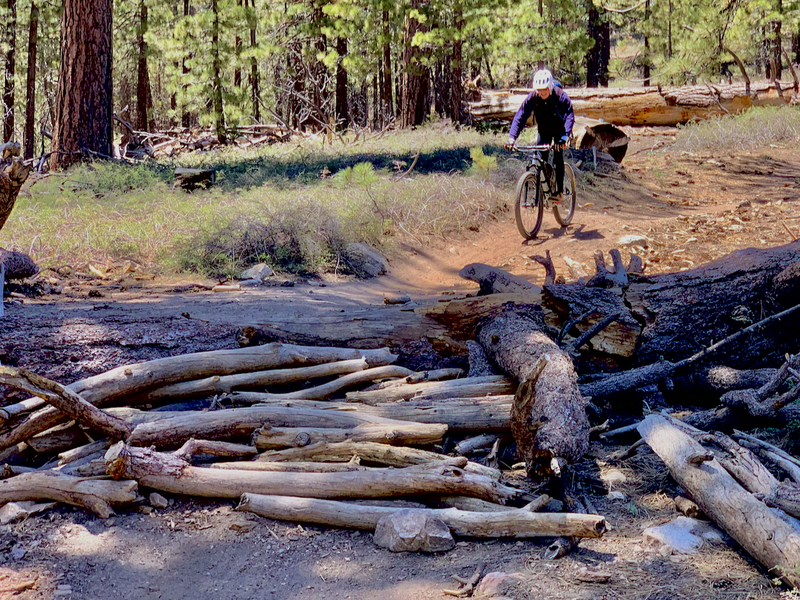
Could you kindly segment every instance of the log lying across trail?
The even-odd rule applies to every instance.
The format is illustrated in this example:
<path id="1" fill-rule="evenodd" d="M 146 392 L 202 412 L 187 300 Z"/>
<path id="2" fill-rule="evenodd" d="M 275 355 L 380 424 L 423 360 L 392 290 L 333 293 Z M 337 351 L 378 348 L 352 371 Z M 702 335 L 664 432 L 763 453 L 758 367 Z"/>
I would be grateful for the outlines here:
<path id="1" fill-rule="evenodd" d="M 469 473 L 449 465 L 427 465 L 398 469 L 383 469 L 338 473 L 299 473 L 242 471 L 196 467 L 171 454 L 160 453 L 147 449 L 128 446 L 121 441 L 108 450 L 105 457 L 108 474 L 115 479 L 131 479 L 146 487 L 165 492 L 205 497 L 238 498 L 245 492 L 280 496 L 288 490 L 295 496 L 329 499 L 374 498 L 431 494 L 472 496 L 492 502 L 502 503 L 519 494 L 519 490 L 508 487 L 484 476 Z"/>
<path id="2" fill-rule="evenodd" d="M 473 512 L 450 508 L 446 509 L 416 509 L 442 520 L 455 535 L 481 538 L 492 537 L 528 538 L 556 536 L 587 537 L 592 538 L 601 537 L 605 529 L 605 520 L 602 516 L 558 513 L 537 513 L 522 509 L 494 512 Z M 274 519 L 360 529 L 374 529 L 381 518 L 402 509 L 392 507 L 370 506 L 336 501 L 244 493 L 237 509 Z"/>
<path id="3" fill-rule="evenodd" d="M 800 529 L 778 515 L 762 501 L 742 487 L 726 470 L 718 460 L 711 458 L 703 446 L 665 417 L 658 415 L 649 415 L 638 427 L 643 439 L 666 464 L 672 476 L 681 487 L 685 489 L 705 514 L 723 529 L 757 560 L 765 566 L 771 574 L 779 577 L 788 584 L 797 587 L 800 583 Z"/>

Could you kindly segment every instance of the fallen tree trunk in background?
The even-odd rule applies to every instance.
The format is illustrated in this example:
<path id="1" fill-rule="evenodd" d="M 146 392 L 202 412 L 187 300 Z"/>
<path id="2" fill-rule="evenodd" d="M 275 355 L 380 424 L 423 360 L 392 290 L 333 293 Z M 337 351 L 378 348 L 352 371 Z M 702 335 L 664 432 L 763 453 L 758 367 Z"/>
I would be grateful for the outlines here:
<path id="1" fill-rule="evenodd" d="M 160 491 L 204 497 L 239 498 L 244 492 L 277 495 L 290 490 L 294 496 L 336 499 L 353 498 L 379 498 L 427 494 L 461 495 L 477 497 L 489 501 L 503 503 L 520 492 L 483 476 L 468 473 L 448 465 L 437 467 L 433 465 L 421 471 L 419 466 L 402 469 L 362 471 L 339 473 L 293 473 L 240 471 L 194 467 L 172 455 L 126 445 L 120 442 L 108 450 L 105 457 L 108 474 L 115 479 L 134 479 L 141 485 Z"/>
<path id="2" fill-rule="evenodd" d="M 16 201 L 19 191 L 33 168 L 32 164 L 27 166 L 18 158 L 11 158 L 7 161 L 5 155 L 0 161 L 0 230 L 4 226 L 12 211 Z"/>
<path id="3" fill-rule="evenodd" d="M 779 94 L 774 83 L 770 82 L 751 83 L 749 92 L 744 84 L 700 85 L 674 88 L 662 87 L 618 88 L 570 88 L 566 90 L 572 101 L 575 115 L 601 120 L 619 126 L 676 125 L 728 114 L 738 114 L 754 106 L 782 106 L 791 98 L 791 93 Z M 474 120 L 511 120 L 531 89 L 494 90 L 482 90 L 481 101 L 470 103 L 470 114 Z M 791 83 L 780 82 L 780 90 L 787 90 L 793 87 Z"/>
<path id="4" fill-rule="evenodd" d="M 110 481 L 96 480 L 67 476 L 52 471 L 25 473 L 0 481 L 0 504 L 16 501 L 35 500 L 52 500 L 86 508 L 102 518 L 107 518 L 115 513 L 111 506 L 129 504 L 137 499 L 137 484 L 133 481 Z"/>
<path id="5" fill-rule="evenodd" d="M 572 462 L 579 460 L 588 449 L 589 427 L 584 401 L 577 386 L 577 377 L 572 361 L 543 331 L 544 324 L 540 312 L 530 311 L 526 314 L 518 314 L 510 307 L 484 324 L 478 332 L 478 340 L 495 363 L 520 382 L 511 413 L 512 432 L 517 445 L 518 456 L 525 461 L 528 472 L 532 475 L 544 475 L 550 473 L 551 458 L 560 458 Z"/>
<path id="6" fill-rule="evenodd" d="M 667 466 L 672 476 L 706 514 L 770 572 L 796 588 L 800 582 L 800 531 L 774 513 L 771 509 L 736 482 L 716 459 L 695 462 L 696 458 L 709 454 L 701 445 L 669 422 L 665 417 L 658 415 L 648 415 L 638 428 L 646 442 Z"/>
<path id="7" fill-rule="evenodd" d="M 486 538 L 508 537 L 513 538 L 526 538 L 570 535 L 568 536 L 600 538 L 605 530 L 605 519 L 601 516 L 558 513 L 536 513 L 522 509 L 497 512 L 473 512 L 451 508 L 447 509 L 415 509 L 442 520 L 451 530 L 453 534 L 460 536 Z M 257 514 L 266 518 L 369 530 L 374 529 L 381 518 L 403 509 L 392 507 L 372 506 L 334 501 L 244 493 L 237 509 Z"/>

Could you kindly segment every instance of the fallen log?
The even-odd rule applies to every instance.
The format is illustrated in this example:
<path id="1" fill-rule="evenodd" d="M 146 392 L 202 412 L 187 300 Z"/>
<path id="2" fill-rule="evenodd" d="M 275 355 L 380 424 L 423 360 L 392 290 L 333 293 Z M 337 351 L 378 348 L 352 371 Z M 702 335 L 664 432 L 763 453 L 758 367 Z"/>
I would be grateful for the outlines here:
<path id="1" fill-rule="evenodd" d="M 406 426 L 408 422 L 396 421 L 376 416 L 339 411 L 292 408 L 277 406 L 237 408 L 206 412 L 188 411 L 177 416 L 137 425 L 127 440 L 131 445 L 148 446 L 154 445 L 160 448 L 177 448 L 191 438 L 210 440 L 224 440 L 248 438 L 259 428 L 267 424 L 273 427 L 301 427 L 310 422 L 314 422 L 320 428 L 352 428 L 364 424 L 376 424 Z"/>
<path id="2" fill-rule="evenodd" d="M 619 126 L 676 125 L 717 116 L 740 113 L 753 106 L 780 106 L 787 102 L 772 82 L 758 82 L 750 85 L 749 91 L 744 84 L 683 86 L 678 88 L 662 87 L 618 88 L 570 88 L 566 90 L 570 96 L 575 114 L 593 119 L 599 119 Z M 513 89 L 496 91 L 482 90 L 481 100 L 470 104 L 470 114 L 474 120 L 494 119 L 511 120 L 531 89 Z M 792 87 L 791 83 L 780 82 L 780 90 Z"/>
<path id="3" fill-rule="evenodd" d="M 254 456 L 258 453 L 255 448 L 250 446 L 217 441 L 201 440 L 191 438 L 178 449 L 174 452 L 175 456 L 182 458 L 188 461 L 195 456 L 201 454 L 219 457 L 234 458 L 249 458 Z"/>
<path id="4" fill-rule="evenodd" d="M 305 446 L 318 443 L 335 443 L 347 441 L 358 442 L 369 442 L 396 445 L 428 446 L 442 442 L 448 426 L 440 424 L 422 424 L 407 422 L 398 422 L 390 425 L 380 424 L 364 424 L 349 428 L 322 428 L 300 427 L 288 428 L 265 426 L 254 433 L 252 442 L 259 451 Z"/>
<path id="5" fill-rule="evenodd" d="M 338 463 L 310 462 L 275 462 L 255 461 L 243 462 L 239 461 L 237 462 L 230 462 L 214 463 L 208 466 L 213 469 L 234 470 L 259 471 L 290 472 L 297 473 L 322 472 L 348 472 L 368 469 L 356 462 Z"/>
<path id="6" fill-rule="evenodd" d="M 337 499 L 350 498 L 379 498 L 428 494 L 473 496 L 489 501 L 502 503 L 517 495 L 519 491 L 482 476 L 465 472 L 449 465 L 433 466 L 424 471 L 410 471 L 406 469 L 361 471 L 340 473 L 291 473 L 224 470 L 195 467 L 170 454 L 159 453 L 149 449 L 127 446 L 121 442 L 110 448 L 106 454 L 107 473 L 114 479 L 133 479 L 141 485 L 155 490 L 201 497 L 238 498 L 244 493 L 277 494 L 290 490 L 294 496 Z"/>
<path id="7" fill-rule="evenodd" d="M 601 516 L 558 513 L 536 513 L 521 509 L 498 512 L 473 512 L 451 508 L 447 509 L 416 509 L 442 520 L 456 536 L 491 538 L 503 537 L 518 538 L 546 537 L 563 535 L 594 538 L 601 537 L 605 530 L 605 519 Z M 400 509 L 393 507 L 370 506 L 325 500 L 244 493 L 237 509 L 254 513 L 267 518 L 332 526 L 371 530 L 375 528 L 381 517 L 393 514 Z"/>
<path id="8" fill-rule="evenodd" d="M 124 397 L 130 397 L 149 389 L 179 382 L 217 375 L 225 375 L 294 366 L 307 366 L 337 361 L 365 358 L 370 365 L 379 366 L 392 363 L 397 358 L 386 348 L 374 350 L 320 347 L 307 347 L 276 343 L 263 346 L 189 354 L 119 367 L 110 371 L 75 382 L 66 387 L 79 394 L 88 402 L 96 406 L 102 406 Z M 64 416 L 54 409 L 44 409 L 34 414 L 15 428 L 0 435 L 0 451 L 48 429 L 62 420 Z M 25 401 L 0 409 L 0 417 L 7 420 L 13 416 L 38 408 L 45 403 L 39 398 Z"/>
<path id="9" fill-rule="evenodd" d="M 152 390 L 141 397 L 143 404 L 151 404 L 171 400 L 199 397 L 232 392 L 236 390 L 244 390 L 273 385 L 284 385 L 318 378 L 355 373 L 369 368 L 367 361 L 363 358 L 326 363 L 309 367 L 302 367 L 245 373 L 223 376 L 216 375 L 211 377 L 169 385 Z"/>
<path id="10" fill-rule="evenodd" d="M 348 392 L 346 396 L 347 402 L 358 402 L 366 404 L 372 404 L 410 400 L 419 401 L 445 400 L 451 397 L 457 397 L 461 398 L 495 396 L 514 393 L 515 383 L 506 376 L 484 376 L 437 382 L 398 385 L 379 390 L 359 392 Z"/>
<path id="11" fill-rule="evenodd" d="M 447 425 L 450 433 L 474 433 L 478 432 L 501 433 L 510 431 L 510 415 L 513 395 L 490 396 L 477 398 L 449 398 L 445 400 L 413 400 L 401 402 L 388 402 L 371 405 L 325 401 L 266 399 L 263 394 L 251 392 L 241 392 L 232 394 L 231 399 L 235 402 L 273 406 L 322 410 L 334 410 L 364 414 L 396 420 L 423 423 L 438 423 Z"/>
<path id="12" fill-rule="evenodd" d="M 369 442 L 360 442 L 346 441 L 332 444 L 321 443 L 300 447 L 260 453 L 256 460 L 260 462 L 312 461 L 325 462 L 349 462 L 355 456 L 362 462 L 393 467 L 404 467 L 429 463 L 437 461 L 447 462 L 450 457 L 438 453 L 420 449 Z M 465 471 L 480 474 L 496 481 L 500 479 L 500 470 L 469 461 L 464 468 Z"/>
<path id="13" fill-rule="evenodd" d="M 137 499 L 137 484 L 133 481 L 103 481 L 74 477 L 46 471 L 25 473 L 0 481 L 0 504 L 11 502 L 30 500 L 51 500 L 85 508 L 93 512 L 103 519 L 115 514 L 111 505 L 130 504 Z"/>
<path id="14" fill-rule="evenodd" d="M 21 159 L 12 157 L 3 156 L 0 162 L 0 230 L 4 226 L 15 204 L 19 191 L 26 180 L 34 165 L 25 165 Z M 10 162 L 5 161 L 10 157 Z"/>
<path id="15" fill-rule="evenodd" d="M 761 501 L 736 482 L 717 460 L 713 459 L 696 463 L 692 462 L 693 457 L 706 453 L 705 449 L 688 435 L 678 429 L 661 415 L 648 415 L 639 427 L 640 433 L 650 447 L 666 464 L 672 476 L 706 514 L 770 572 L 789 585 L 796 587 L 800 584 L 800 531 L 777 515 Z"/>
<path id="16" fill-rule="evenodd" d="M 544 475 L 550 473 L 551 458 L 560 458 L 572 462 L 579 460 L 588 449 L 589 427 L 584 401 L 577 385 L 577 378 L 572 361 L 543 331 L 544 324 L 539 311 L 529 311 L 524 315 L 516 313 L 510 307 L 483 325 L 478 332 L 478 340 L 495 363 L 520 382 L 511 413 L 511 425 L 519 457 L 525 461 L 528 472 L 532 475 Z"/>
<path id="17" fill-rule="evenodd" d="M 94 406 L 82 398 L 79 394 L 56 382 L 26 370 L 12 367 L 0 366 L 0 382 L 40 397 L 49 404 L 85 426 L 101 432 L 115 440 L 128 438 L 133 429 L 128 423 L 109 414 Z"/>

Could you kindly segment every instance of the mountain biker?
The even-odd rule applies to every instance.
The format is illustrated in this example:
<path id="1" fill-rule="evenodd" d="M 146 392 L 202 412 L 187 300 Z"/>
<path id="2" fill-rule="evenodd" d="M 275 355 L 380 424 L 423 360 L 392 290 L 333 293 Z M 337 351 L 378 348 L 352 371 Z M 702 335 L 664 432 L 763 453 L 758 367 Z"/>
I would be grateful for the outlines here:
<path id="1" fill-rule="evenodd" d="M 511 150 L 532 113 L 538 128 L 537 145 L 554 143 L 554 161 L 557 183 L 555 201 L 563 200 L 564 161 L 563 152 L 569 141 L 574 123 L 574 114 L 570 98 L 561 86 L 555 82 L 551 72 L 545 68 L 536 72 L 533 78 L 533 91 L 525 99 L 513 119 L 509 134 L 509 140 L 503 147 Z"/>

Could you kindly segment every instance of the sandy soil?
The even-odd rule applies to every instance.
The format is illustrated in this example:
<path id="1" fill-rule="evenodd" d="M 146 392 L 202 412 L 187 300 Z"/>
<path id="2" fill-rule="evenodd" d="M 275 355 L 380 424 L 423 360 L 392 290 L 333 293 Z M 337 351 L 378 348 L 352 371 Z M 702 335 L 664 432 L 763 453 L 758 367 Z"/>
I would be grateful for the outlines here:
<path id="1" fill-rule="evenodd" d="M 610 598 L 777 598 L 783 592 L 745 555 L 726 545 L 705 548 L 699 556 L 665 555 L 643 544 L 642 528 L 677 516 L 670 500 L 676 493 L 658 462 L 638 455 L 620 467 L 628 481 L 603 484 L 608 448 L 595 443 L 578 471 L 578 487 L 608 520 L 612 530 L 600 540 L 586 540 L 569 556 L 555 562 L 539 558 L 548 541 L 460 541 L 454 551 L 438 555 L 394 554 L 374 547 L 369 532 L 351 532 L 269 521 L 234 512 L 234 502 L 170 498 L 171 507 L 146 513 L 130 512 L 103 521 L 81 510 L 62 507 L 20 523 L 0 527 L 0 599 L 13 596 L 7 587 L 35 579 L 35 586 L 12 597 L 26 599 L 77 598 L 248 599 L 443 599 L 443 589 L 456 587 L 451 575 L 469 576 L 482 561 L 489 571 L 521 572 L 524 580 L 506 595 L 515 598 L 593 599 Z M 685 269 L 743 247 L 782 245 L 800 233 L 800 157 L 792 149 L 772 148 L 746 155 L 697 156 L 648 152 L 649 147 L 669 145 L 669 131 L 637 131 L 622 171 L 581 179 L 579 207 L 572 226 L 562 231 L 548 214 L 538 240 L 522 243 L 510 212 L 463 238 L 434 241 L 423 247 L 406 246 L 391 257 L 391 274 L 370 282 L 314 281 L 228 294 L 211 294 L 205 282 L 133 282 L 124 290 L 91 297 L 84 291 L 15 302 L 0 322 L 0 363 L 39 368 L 45 375 L 69 381 L 125 363 L 198 350 L 234 347 L 236 326 L 257 321 L 259 316 L 325 315 L 351 307 L 382 303 L 384 294 L 403 293 L 421 299 L 475 291 L 476 285 L 459 278 L 458 271 L 471 261 L 495 265 L 541 284 L 544 270 L 527 256 L 551 253 L 559 273 L 572 280 L 564 257 L 578 261 L 592 274 L 595 251 L 619 248 L 625 258 L 633 250 L 644 257 L 647 273 Z M 580 583 L 575 576 L 583 566 L 611 573 L 608 585 Z M 623 247 L 619 239 L 630 233 L 648 238 L 639 248 Z M 626 500 L 610 501 L 604 494 L 612 488 L 626 493 Z"/>

